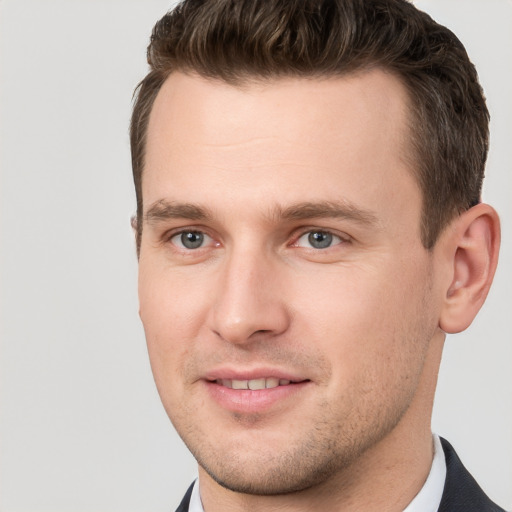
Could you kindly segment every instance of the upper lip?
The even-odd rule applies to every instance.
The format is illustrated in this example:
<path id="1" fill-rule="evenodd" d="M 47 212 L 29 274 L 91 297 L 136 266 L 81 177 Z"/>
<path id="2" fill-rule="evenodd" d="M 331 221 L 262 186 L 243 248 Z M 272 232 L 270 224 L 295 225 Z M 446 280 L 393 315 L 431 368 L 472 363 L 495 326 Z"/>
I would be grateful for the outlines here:
<path id="1" fill-rule="evenodd" d="M 203 378 L 209 381 L 224 380 L 251 380 L 265 378 L 276 378 L 286 380 L 293 382 L 301 382 L 309 379 L 299 374 L 281 369 L 273 368 L 260 368 L 247 370 L 224 368 L 219 368 L 206 373 Z"/>

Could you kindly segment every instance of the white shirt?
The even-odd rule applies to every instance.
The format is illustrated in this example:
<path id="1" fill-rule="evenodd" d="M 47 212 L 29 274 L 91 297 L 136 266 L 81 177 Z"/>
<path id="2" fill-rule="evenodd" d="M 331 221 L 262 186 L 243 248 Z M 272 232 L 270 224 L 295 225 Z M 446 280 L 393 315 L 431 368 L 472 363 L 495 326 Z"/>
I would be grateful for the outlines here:
<path id="1" fill-rule="evenodd" d="M 439 437 L 435 434 L 433 435 L 434 445 L 434 454 L 433 461 L 430 472 L 425 483 L 419 492 L 409 505 L 405 508 L 404 512 L 437 512 L 442 498 L 446 476 L 446 463 L 443 449 Z M 201 512 L 204 512 L 201 507 Z"/>
<path id="2" fill-rule="evenodd" d="M 437 512 L 441 501 L 446 477 L 446 464 L 443 449 L 439 437 L 435 434 L 433 435 L 434 447 L 434 456 L 430 472 L 425 483 L 419 492 L 403 512 Z M 189 512 L 204 512 L 200 496 L 198 481 L 196 480 L 192 491 L 189 508 Z"/>

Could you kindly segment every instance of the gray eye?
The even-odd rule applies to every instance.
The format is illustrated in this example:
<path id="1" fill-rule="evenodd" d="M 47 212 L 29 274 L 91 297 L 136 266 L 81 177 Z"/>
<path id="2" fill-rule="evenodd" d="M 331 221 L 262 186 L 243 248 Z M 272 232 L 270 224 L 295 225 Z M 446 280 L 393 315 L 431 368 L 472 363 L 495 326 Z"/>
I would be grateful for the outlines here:
<path id="1" fill-rule="evenodd" d="M 318 249 L 318 250 L 325 249 L 329 248 L 336 245 L 342 244 L 344 241 L 341 237 L 330 232 L 318 229 L 320 230 L 312 230 L 305 233 L 297 239 L 296 246 L 298 247 Z"/>
<path id="2" fill-rule="evenodd" d="M 199 231 L 185 231 L 176 235 L 172 239 L 173 243 L 179 247 L 187 249 L 195 249 L 199 248 L 204 244 L 205 240 L 205 234 Z"/>
<path id="3" fill-rule="evenodd" d="M 308 241 L 312 248 L 321 249 L 326 248 L 331 246 L 333 241 L 333 235 L 330 233 L 322 231 L 313 231 L 308 234 Z"/>

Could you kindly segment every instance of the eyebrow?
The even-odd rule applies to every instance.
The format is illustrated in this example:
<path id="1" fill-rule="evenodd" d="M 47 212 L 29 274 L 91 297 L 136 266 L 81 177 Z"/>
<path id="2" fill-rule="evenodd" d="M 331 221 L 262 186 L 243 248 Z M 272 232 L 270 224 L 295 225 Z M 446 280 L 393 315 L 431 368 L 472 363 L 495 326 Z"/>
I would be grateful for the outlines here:
<path id="1" fill-rule="evenodd" d="M 344 219 L 356 222 L 362 225 L 370 226 L 378 223 L 378 218 L 372 211 L 359 208 L 346 200 L 336 201 L 304 202 L 293 204 L 287 207 L 275 206 L 271 211 L 270 218 L 275 221 L 280 220 L 294 221 L 321 218 L 335 218 Z M 210 220 L 213 216 L 210 210 L 192 203 L 182 203 L 160 199 L 152 204 L 144 215 L 144 221 L 150 224 L 154 224 L 171 219 Z"/>
<path id="2" fill-rule="evenodd" d="M 304 202 L 292 205 L 284 209 L 278 207 L 274 213 L 275 216 L 287 220 L 304 220 L 316 218 L 339 218 L 354 221 L 360 224 L 370 226 L 378 223 L 378 218 L 374 212 L 360 208 L 347 201 L 338 201 Z"/>
<path id="3" fill-rule="evenodd" d="M 210 212 L 204 208 L 190 203 L 180 203 L 169 201 L 164 198 L 153 203 L 148 209 L 143 218 L 146 223 L 151 224 L 156 224 L 159 222 L 178 218 L 182 218 L 192 220 L 209 220 L 212 216 Z"/>

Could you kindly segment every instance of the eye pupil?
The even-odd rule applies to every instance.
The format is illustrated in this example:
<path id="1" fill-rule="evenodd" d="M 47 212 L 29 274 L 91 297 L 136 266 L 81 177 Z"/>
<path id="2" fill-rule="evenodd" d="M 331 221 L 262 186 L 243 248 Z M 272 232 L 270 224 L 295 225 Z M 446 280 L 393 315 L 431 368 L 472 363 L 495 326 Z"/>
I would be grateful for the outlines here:
<path id="1" fill-rule="evenodd" d="M 308 240 L 312 247 L 320 249 L 329 247 L 332 243 L 333 235 L 327 232 L 317 231 L 313 231 L 308 236 Z"/>
<path id="2" fill-rule="evenodd" d="M 203 243 L 204 239 L 204 235 L 199 232 L 192 231 L 188 232 L 181 233 L 181 242 L 183 246 L 189 249 L 194 249 L 200 247 Z"/>

